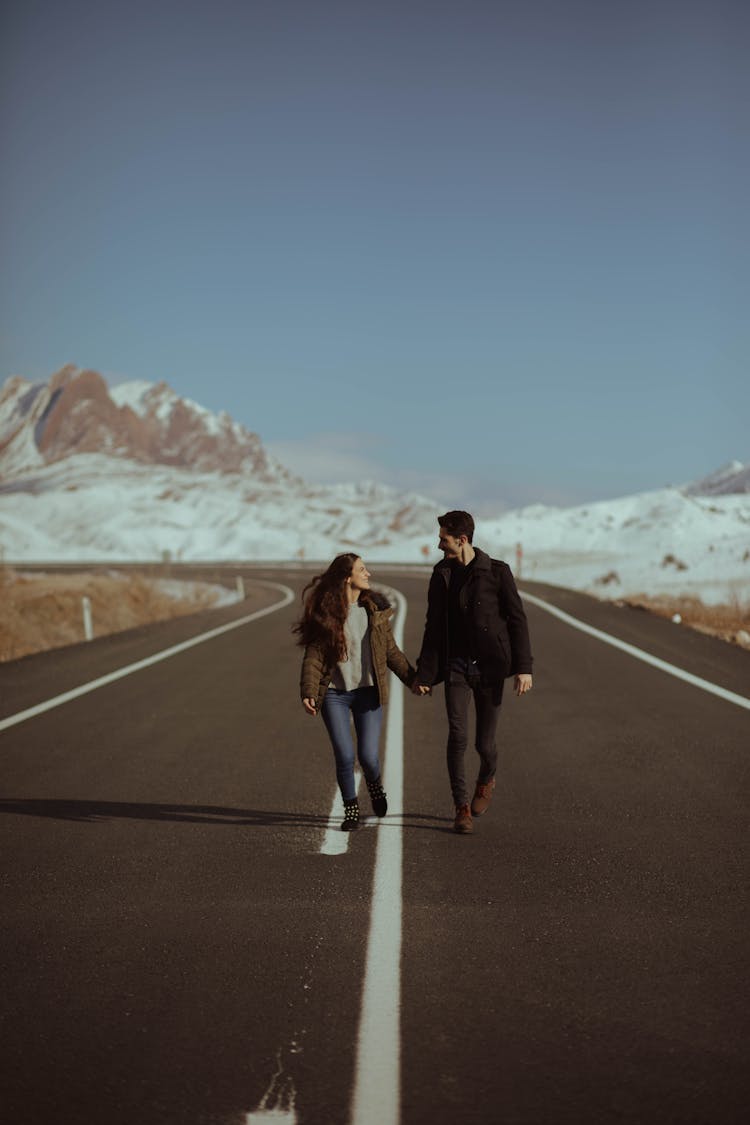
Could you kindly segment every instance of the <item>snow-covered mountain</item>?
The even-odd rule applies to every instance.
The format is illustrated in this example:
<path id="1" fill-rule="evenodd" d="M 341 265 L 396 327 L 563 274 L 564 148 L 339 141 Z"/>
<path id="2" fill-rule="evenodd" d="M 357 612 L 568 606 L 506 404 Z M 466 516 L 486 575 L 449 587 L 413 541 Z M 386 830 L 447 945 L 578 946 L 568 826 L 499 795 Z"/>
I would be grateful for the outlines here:
<path id="1" fill-rule="evenodd" d="M 356 549 L 371 562 L 434 563 L 437 559 L 435 518 L 445 504 L 371 482 L 313 488 L 268 455 L 260 439 L 224 415 L 216 415 L 178 395 L 164 384 L 126 383 L 111 390 L 97 373 L 65 368 L 44 385 L 15 377 L 0 391 L 0 546 L 7 561 L 154 561 L 169 556 L 178 561 L 328 559 L 341 550 Z M 735 462 L 693 484 L 565 509 L 537 505 L 478 522 L 476 543 L 517 568 L 519 543 L 521 576 L 615 597 L 643 593 L 695 594 L 707 601 L 750 600 L 750 465 Z"/>
<path id="2" fill-rule="evenodd" d="M 19 376 L 9 379 L 0 392 L 0 545 L 7 560 L 159 559 L 167 553 L 177 560 L 309 557 L 324 558 L 339 550 L 390 547 L 405 536 L 433 537 L 436 503 L 423 497 L 370 482 L 311 487 L 268 454 L 259 438 L 224 414 L 217 415 L 175 393 L 165 383 L 129 382 L 110 390 L 100 374 L 66 366 L 46 383 L 33 384 Z"/>
<path id="3" fill-rule="evenodd" d="M 750 493 L 716 495 L 704 492 L 700 481 L 686 488 L 669 488 L 566 509 L 532 506 L 478 523 L 476 540 L 517 567 L 517 546 L 521 544 L 521 576 L 588 591 L 604 597 L 663 594 L 700 597 L 705 603 L 726 602 L 735 599 L 750 604 Z"/>

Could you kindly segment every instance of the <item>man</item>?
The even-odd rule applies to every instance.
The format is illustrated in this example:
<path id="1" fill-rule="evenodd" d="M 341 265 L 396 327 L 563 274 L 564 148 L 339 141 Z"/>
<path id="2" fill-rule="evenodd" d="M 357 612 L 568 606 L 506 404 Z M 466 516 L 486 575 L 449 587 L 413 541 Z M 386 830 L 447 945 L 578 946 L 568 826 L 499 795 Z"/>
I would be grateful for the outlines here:
<path id="1" fill-rule="evenodd" d="M 447 764 L 455 808 L 454 830 L 459 833 L 473 832 L 473 819 L 488 810 L 495 785 L 497 754 L 495 740 L 505 678 L 515 676 L 514 689 L 519 697 L 532 689 L 532 660 L 526 616 L 509 566 L 472 546 L 475 522 L 467 511 L 451 511 L 438 518 L 440 530 L 439 546 L 445 558 L 434 567 L 428 591 L 428 605 L 423 641 L 412 691 L 416 693 L 444 680 L 448 723 Z M 468 738 L 469 703 L 473 696 L 476 715 L 476 748 L 481 761 L 473 798 L 470 804 L 463 765 Z"/>

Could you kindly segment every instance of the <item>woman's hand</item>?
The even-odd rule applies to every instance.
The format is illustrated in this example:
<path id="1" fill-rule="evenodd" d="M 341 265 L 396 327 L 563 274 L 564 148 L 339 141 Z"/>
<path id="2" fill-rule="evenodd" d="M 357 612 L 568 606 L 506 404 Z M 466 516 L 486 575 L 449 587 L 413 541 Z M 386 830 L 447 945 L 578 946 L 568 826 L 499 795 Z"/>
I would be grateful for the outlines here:
<path id="1" fill-rule="evenodd" d="M 304 707 L 307 713 L 314 716 L 317 712 L 316 703 L 314 699 L 310 698 L 304 698 L 302 701 Z"/>
<path id="2" fill-rule="evenodd" d="M 515 677 L 514 687 L 515 693 L 519 697 L 532 689 L 532 674 L 517 674 Z"/>

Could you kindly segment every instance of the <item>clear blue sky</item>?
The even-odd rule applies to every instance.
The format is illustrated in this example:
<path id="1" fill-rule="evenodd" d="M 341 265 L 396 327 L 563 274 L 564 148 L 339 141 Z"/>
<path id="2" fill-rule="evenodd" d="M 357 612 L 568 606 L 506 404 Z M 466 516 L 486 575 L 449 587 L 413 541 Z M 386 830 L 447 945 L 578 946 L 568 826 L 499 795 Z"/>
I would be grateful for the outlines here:
<path id="1" fill-rule="evenodd" d="M 532 501 L 574 503 L 695 479 L 732 458 L 750 460 L 750 379 L 748 371 L 748 136 L 750 9 L 742 0 L 547 0 L 369 3 L 352 0 L 5 0 L 0 31 L 2 178 L 0 189 L 0 381 L 14 373 L 44 379 L 66 362 L 97 369 L 111 379 L 161 379 L 213 410 L 225 409 L 309 479 L 376 477 L 485 513 Z"/>

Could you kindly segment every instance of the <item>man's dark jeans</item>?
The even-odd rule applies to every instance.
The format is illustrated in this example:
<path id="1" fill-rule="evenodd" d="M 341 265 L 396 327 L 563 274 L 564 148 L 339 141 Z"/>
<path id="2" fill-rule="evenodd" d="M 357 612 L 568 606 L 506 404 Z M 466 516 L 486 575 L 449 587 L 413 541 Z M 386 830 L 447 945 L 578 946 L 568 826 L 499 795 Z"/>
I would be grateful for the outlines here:
<path id="1" fill-rule="evenodd" d="M 475 747 L 480 757 L 479 782 L 486 782 L 495 776 L 497 759 L 495 739 L 502 699 L 503 682 L 483 687 L 477 663 L 461 658 L 453 658 L 448 665 L 445 686 L 445 697 L 449 728 L 447 748 L 447 763 L 454 803 L 458 806 L 469 802 L 470 796 L 466 786 L 464 763 L 465 752 L 468 744 L 469 712 L 469 702 L 473 695 L 476 715 Z"/>

